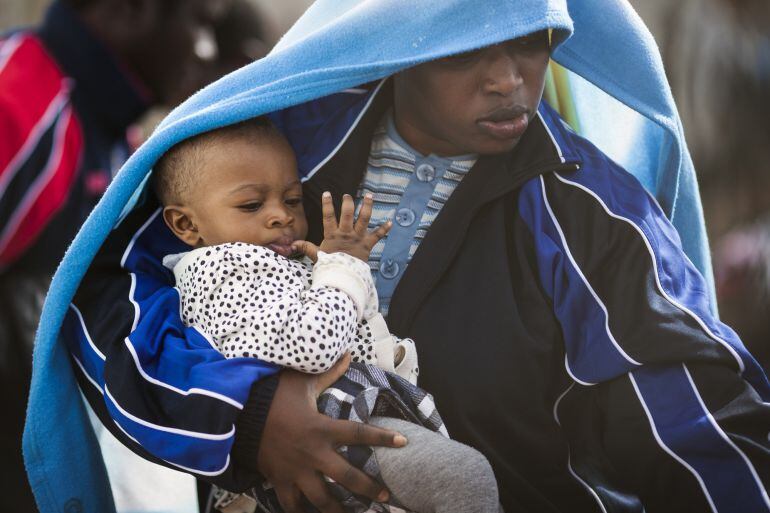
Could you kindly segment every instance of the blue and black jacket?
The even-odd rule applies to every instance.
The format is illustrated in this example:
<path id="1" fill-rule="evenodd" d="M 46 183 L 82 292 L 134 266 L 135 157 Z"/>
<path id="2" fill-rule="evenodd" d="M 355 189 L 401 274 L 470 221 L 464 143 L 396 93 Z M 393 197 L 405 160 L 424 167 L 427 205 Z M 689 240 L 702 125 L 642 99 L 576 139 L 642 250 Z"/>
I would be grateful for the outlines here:
<path id="1" fill-rule="evenodd" d="M 421 362 L 421 386 L 433 394 L 452 437 L 476 447 L 488 457 L 497 475 L 504 510 L 549 512 L 714 511 L 770 511 L 765 483 L 770 482 L 770 384 L 735 334 L 711 314 L 705 282 L 681 250 L 679 237 L 655 201 L 638 181 L 563 123 L 550 106 L 543 104 L 518 147 L 509 154 L 482 157 L 450 198 L 413 258 L 392 298 L 388 321 L 391 332 L 416 340 Z M 196 329 L 184 327 L 179 316 L 179 297 L 161 257 L 185 249 L 163 225 L 156 199 L 146 189 L 139 202 L 112 231 L 81 283 L 61 331 L 86 398 L 107 429 L 140 455 L 232 490 L 242 490 L 260 480 L 256 466 L 259 438 L 276 387 L 278 367 L 252 359 L 224 359 Z M 373 128 L 392 103 L 392 91 L 387 79 L 271 114 L 296 151 L 304 185 L 311 240 L 320 240 L 320 193 L 327 189 L 337 198 L 356 190 L 365 170 Z"/>

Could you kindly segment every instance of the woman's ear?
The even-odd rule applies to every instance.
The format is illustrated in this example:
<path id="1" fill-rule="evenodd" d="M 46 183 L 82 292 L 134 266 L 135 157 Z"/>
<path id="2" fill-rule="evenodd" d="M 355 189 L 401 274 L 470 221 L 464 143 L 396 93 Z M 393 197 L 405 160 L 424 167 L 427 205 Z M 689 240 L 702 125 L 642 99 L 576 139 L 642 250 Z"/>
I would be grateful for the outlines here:
<path id="1" fill-rule="evenodd" d="M 189 208 L 183 206 L 171 205 L 163 208 L 163 219 L 166 224 L 177 237 L 188 245 L 193 247 L 197 247 L 202 243 L 202 239 L 195 223 L 193 214 Z"/>

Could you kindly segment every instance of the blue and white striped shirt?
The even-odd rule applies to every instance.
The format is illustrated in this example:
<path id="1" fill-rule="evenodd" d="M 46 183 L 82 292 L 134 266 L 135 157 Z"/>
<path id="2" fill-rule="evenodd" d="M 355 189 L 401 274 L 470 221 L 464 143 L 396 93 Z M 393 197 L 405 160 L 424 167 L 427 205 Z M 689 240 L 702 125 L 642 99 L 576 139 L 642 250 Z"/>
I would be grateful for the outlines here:
<path id="1" fill-rule="evenodd" d="M 398 134 L 391 110 L 380 123 L 374 133 L 365 176 L 356 195 L 357 209 L 365 193 L 372 193 L 374 201 L 370 229 L 378 226 L 389 220 L 393 220 L 393 226 L 387 237 L 377 243 L 370 254 L 369 262 L 376 285 L 381 312 L 386 315 L 394 291 L 413 255 L 442 208 L 463 178 L 477 161 L 477 155 L 464 155 L 446 158 L 433 155 L 424 156 L 414 149 Z"/>

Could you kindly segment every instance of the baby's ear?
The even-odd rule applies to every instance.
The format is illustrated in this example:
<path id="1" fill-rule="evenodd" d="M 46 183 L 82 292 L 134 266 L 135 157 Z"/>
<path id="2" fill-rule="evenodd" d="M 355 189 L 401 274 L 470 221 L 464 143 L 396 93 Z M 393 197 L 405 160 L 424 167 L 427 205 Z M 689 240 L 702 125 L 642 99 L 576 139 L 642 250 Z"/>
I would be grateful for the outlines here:
<path id="1" fill-rule="evenodd" d="M 201 240 L 200 235 L 194 221 L 194 216 L 188 207 L 172 205 L 164 207 L 162 215 L 165 223 L 177 237 L 188 245 L 196 248 Z"/>

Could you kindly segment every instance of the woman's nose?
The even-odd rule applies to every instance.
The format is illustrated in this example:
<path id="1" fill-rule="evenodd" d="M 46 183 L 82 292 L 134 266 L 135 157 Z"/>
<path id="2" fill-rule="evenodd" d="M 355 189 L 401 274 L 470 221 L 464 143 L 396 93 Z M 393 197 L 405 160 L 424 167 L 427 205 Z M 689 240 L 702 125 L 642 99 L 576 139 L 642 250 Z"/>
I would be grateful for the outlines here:
<path id="1" fill-rule="evenodd" d="M 520 87 L 523 82 L 523 78 L 520 71 L 516 56 L 507 51 L 504 46 L 489 48 L 484 64 L 484 92 L 504 96 L 510 96 Z"/>

